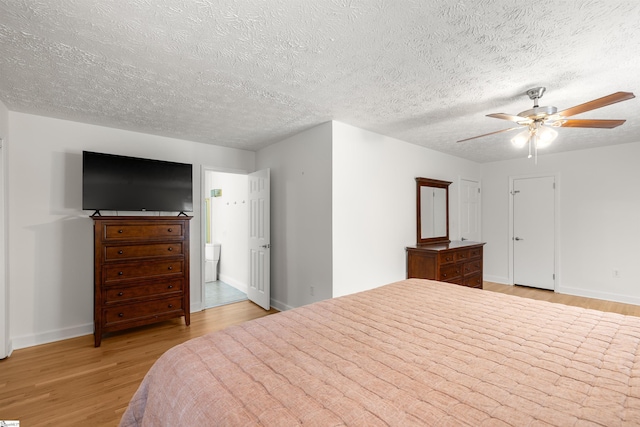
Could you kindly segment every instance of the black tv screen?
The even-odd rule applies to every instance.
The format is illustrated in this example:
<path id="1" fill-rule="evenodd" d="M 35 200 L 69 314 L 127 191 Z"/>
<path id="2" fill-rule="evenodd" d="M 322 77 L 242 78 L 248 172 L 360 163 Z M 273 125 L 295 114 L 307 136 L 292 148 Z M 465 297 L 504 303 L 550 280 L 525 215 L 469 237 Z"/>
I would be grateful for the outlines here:
<path id="1" fill-rule="evenodd" d="M 134 211 L 150 211 L 189 212 L 193 211 L 192 184 L 192 165 L 188 164 L 84 151 L 83 152 L 83 196 L 82 200 L 83 210 Z"/>

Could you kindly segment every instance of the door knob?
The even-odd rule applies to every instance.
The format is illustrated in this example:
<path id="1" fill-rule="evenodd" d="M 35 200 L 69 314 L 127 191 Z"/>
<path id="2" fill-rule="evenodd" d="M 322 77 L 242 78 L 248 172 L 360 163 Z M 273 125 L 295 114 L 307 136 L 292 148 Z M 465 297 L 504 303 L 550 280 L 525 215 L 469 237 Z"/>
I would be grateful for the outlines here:
<path id="1" fill-rule="evenodd" d="M 515 237 L 514 240 L 518 241 L 523 240 L 525 240 L 523 238 Z"/>
<path id="2" fill-rule="evenodd" d="M 262 245 L 259 247 L 267 249 L 268 247 L 269 249 L 271 245 L 269 244 L 264 244 L 266 245 Z"/>

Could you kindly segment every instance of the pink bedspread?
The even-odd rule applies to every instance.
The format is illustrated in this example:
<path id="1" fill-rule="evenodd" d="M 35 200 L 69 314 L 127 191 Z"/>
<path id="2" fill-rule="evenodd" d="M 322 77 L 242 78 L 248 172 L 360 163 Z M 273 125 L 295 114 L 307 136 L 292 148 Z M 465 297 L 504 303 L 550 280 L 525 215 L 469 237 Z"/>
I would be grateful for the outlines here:
<path id="1" fill-rule="evenodd" d="M 441 425 L 499 426 L 562 425 L 640 425 L 640 318 L 532 300 L 427 280 L 411 279 L 357 294 L 333 299 L 255 320 L 192 340 L 167 351 L 150 370 L 122 418 L 121 426 L 287 426 L 303 424 L 316 426 Z"/>

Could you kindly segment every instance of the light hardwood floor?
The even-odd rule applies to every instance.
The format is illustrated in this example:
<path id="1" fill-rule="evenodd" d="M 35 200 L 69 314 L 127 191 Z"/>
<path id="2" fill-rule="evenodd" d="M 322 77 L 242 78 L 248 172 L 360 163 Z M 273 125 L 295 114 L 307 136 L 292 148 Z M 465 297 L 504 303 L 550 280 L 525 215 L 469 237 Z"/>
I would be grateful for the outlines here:
<path id="1" fill-rule="evenodd" d="M 177 319 L 109 335 L 104 338 L 100 348 L 93 347 L 93 334 L 76 338 L 14 351 L 11 357 L 0 361 L 0 420 L 21 420 L 21 426 L 117 426 L 127 404 L 152 364 L 168 349 L 189 339 L 242 322 L 277 312 L 276 310 L 267 311 L 248 301 L 236 303 L 191 314 L 191 325 L 187 327 L 182 319 Z"/>
<path id="2" fill-rule="evenodd" d="M 627 315 L 640 316 L 640 306 L 636 305 L 614 302 L 557 293 L 552 291 L 520 286 L 505 285 L 484 281 L 483 288 L 487 290 L 529 298 L 576 306 L 610 312 L 614 312 Z"/>
<path id="3" fill-rule="evenodd" d="M 117 426 L 128 402 L 150 367 L 160 355 L 170 348 L 189 339 L 235 324 L 270 314 L 277 311 L 266 312 L 249 301 L 245 301 L 192 314 L 190 327 L 186 327 L 181 319 L 165 322 L 111 335 L 104 339 L 100 348 L 94 348 L 92 335 L 15 351 L 11 357 L 0 362 L 0 419 L 19 419 L 22 426 L 62 425 L 67 426 Z M 553 292 L 484 282 L 486 290 L 631 315 L 640 316 L 640 306 L 631 305 L 558 294 Z"/>

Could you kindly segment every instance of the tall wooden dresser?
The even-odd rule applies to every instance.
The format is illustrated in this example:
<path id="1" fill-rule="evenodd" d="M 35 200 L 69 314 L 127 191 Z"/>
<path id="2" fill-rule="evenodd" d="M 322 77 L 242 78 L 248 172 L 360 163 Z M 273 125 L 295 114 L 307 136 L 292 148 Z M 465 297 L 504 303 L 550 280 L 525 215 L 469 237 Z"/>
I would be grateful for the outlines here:
<path id="1" fill-rule="evenodd" d="M 448 282 L 475 288 L 482 288 L 483 284 L 483 243 L 464 241 L 454 241 L 450 242 L 407 247 L 407 278 L 422 278 Z"/>
<path id="2" fill-rule="evenodd" d="M 186 326 L 190 324 L 189 269 L 189 217 L 143 216 L 93 216 L 94 224 L 94 337 L 96 347 L 100 346 L 102 337 L 106 333 L 184 316 Z"/>

